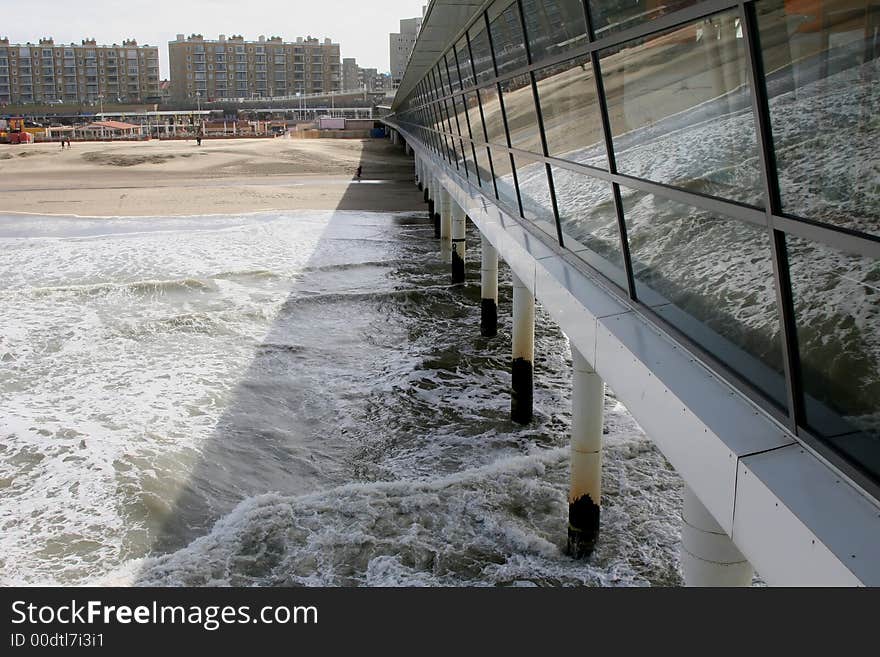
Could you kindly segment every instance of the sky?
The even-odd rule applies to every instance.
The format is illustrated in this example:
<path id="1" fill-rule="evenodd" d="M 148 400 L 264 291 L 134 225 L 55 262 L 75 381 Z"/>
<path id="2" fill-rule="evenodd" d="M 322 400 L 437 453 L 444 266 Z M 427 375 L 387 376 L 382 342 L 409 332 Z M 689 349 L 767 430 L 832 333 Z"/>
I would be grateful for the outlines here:
<path id="1" fill-rule="evenodd" d="M 84 38 L 93 37 L 101 44 L 121 43 L 126 38 L 136 38 L 139 45 L 160 45 L 161 78 L 166 79 L 169 75 L 167 42 L 175 39 L 177 34 L 201 34 L 207 39 L 216 39 L 219 34 L 240 34 L 249 40 L 256 40 L 259 35 L 280 36 L 286 41 L 294 41 L 299 36 L 330 38 L 341 45 L 341 57 L 355 57 L 362 68 L 377 68 L 381 73 L 389 70 L 389 33 L 399 31 L 399 19 L 418 17 L 429 0 L 382 0 L 372 6 L 357 0 L 259 0 L 255 2 L 235 0 L 150 0 L 146 2 L 97 0 L 81 3 L 64 0 L 29 0 L 0 24 L 0 37 L 9 36 L 11 43 L 37 42 L 42 37 L 53 37 L 56 43 L 80 43 Z"/>

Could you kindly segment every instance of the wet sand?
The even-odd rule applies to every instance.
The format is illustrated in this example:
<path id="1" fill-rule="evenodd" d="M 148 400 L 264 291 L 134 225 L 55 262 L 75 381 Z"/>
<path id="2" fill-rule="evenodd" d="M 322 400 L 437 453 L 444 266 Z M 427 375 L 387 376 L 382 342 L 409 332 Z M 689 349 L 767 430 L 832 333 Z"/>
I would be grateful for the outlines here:
<path id="1" fill-rule="evenodd" d="M 163 216 L 306 209 L 331 209 L 393 212 L 424 208 L 421 197 L 413 183 L 412 160 L 385 140 L 296 140 L 277 139 L 204 140 L 200 147 L 193 141 L 103 142 L 73 143 L 71 150 L 61 150 L 58 144 L 0 145 L 0 212 L 94 216 Z M 363 181 L 352 180 L 358 164 L 363 167 Z"/>

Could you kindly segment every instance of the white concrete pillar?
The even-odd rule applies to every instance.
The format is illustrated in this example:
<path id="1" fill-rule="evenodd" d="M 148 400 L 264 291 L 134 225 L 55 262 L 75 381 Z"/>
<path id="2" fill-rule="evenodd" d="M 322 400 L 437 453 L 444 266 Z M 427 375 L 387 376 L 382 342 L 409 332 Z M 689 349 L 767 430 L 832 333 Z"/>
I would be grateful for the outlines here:
<path id="1" fill-rule="evenodd" d="M 452 201 L 452 284 L 464 283 L 465 277 L 465 252 L 467 249 L 467 216 L 463 208 L 456 201 Z"/>
<path id="2" fill-rule="evenodd" d="M 572 388 L 571 465 L 569 499 L 568 553 L 576 558 L 588 557 L 592 553 L 600 528 L 603 416 L 605 384 L 592 366 L 576 348 L 572 345 L 573 375 Z"/>
<path id="3" fill-rule="evenodd" d="M 441 200 L 440 215 L 441 219 L 440 228 L 440 239 L 445 242 L 450 242 L 451 247 L 452 217 L 452 199 L 448 191 L 441 185 L 439 196 Z"/>
<path id="4" fill-rule="evenodd" d="M 685 485 L 682 515 L 682 541 L 680 555 L 683 575 L 686 586 L 699 587 L 724 587 L 751 586 L 753 570 L 751 565 L 689 487 Z"/>
<path id="5" fill-rule="evenodd" d="M 497 333 L 498 272 L 498 256 L 497 251 L 485 236 L 481 236 L 481 335 L 485 337 L 494 337 Z"/>
<path id="6" fill-rule="evenodd" d="M 512 420 L 520 424 L 527 424 L 533 419 L 533 372 L 534 350 L 534 327 L 535 311 L 533 295 L 518 277 L 514 273 L 513 281 L 512 385 L 511 414 Z"/>

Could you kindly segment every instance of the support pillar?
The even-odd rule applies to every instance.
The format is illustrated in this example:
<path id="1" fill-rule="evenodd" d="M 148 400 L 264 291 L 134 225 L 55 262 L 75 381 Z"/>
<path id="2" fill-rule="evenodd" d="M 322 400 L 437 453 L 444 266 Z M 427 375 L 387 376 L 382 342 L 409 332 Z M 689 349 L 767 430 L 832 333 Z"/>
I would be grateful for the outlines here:
<path id="1" fill-rule="evenodd" d="M 426 203 L 430 203 L 431 207 L 433 207 L 433 201 L 431 197 L 431 179 L 426 166 L 423 162 L 422 164 L 421 177 L 423 189 L 423 196 Z M 433 218 L 433 209 L 431 212 L 431 218 Z"/>
<path id="2" fill-rule="evenodd" d="M 424 195 L 423 193 L 424 201 L 428 204 L 429 218 L 433 224 L 435 210 L 435 198 L 433 192 L 433 183 L 431 177 L 426 173 L 424 181 Z"/>
<path id="3" fill-rule="evenodd" d="M 435 177 L 433 180 L 433 193 L 432 193 L 434 200 L 434 237 L 440 240 L 441 234 L 442 197 L 442 195 L 439 180 Z"/>
<path id="4" fill-rule="evenodd" d="M 497 251 L 485 236 L 481 236 L 481 321 L 480 325 L 481 335 L 485 337 L 494 337 L 497 333 L 498 271 L 498 256 Z"/>
<path id="5" fill-rule="evenodd" d="M 567 552 L 576 559 L 589 557 L 595 546 L 600 527 L 603 415 L 605 385 L 603 381 L 590 364 L 576 348 L 572 345 L 573 373 L 571 443 L 571 465 L 569 499 L 569 518 Z"/>
<path id="6" fill-rule="evenodd" d="M 514 273 L 513 278 L 513 326 L 511 419 L 520 424 L 527 424 L 533 419 L 533 371 L 534 349 L 534 324 L 535 312 L 533 295 L 518 277 Z"/>
<path id="7" fill-rule="evenodd" d="M 452 249 L 451 268 L 452 284 L 463 284 L 465 280 L 466 244 L 466 214 L 464 210 L 456 201 L 452 201 L 451 234 Z"/>
<path id="8" fill-rule="evenodd" d="M 751 565 L 689 487 L 685 485 L 682 518 L 681 564 L 686 587 L 724 587 L 751 586 L 753 570 Z"/>
<path id="9" fill-rule="evenodd" d="M 440 239 L 445 242 L 451 242 L 452 218 L 452 200 L 448 191 L 441 185 L 439 196 L 441 200 L 440 209 Z"/>

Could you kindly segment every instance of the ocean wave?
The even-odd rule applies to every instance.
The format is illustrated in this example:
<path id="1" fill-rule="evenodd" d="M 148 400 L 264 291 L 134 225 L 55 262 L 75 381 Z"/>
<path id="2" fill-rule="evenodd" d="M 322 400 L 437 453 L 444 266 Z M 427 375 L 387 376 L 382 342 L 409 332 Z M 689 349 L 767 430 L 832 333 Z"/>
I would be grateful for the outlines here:
<path id="1" fill-rule="evenodd" d="M 328 586 L 351 585 L 380 586 L 646 585 L 651 582 L 618 553 L 615 541 L 607 541 L 591 562 L 574 562 L 564 554 L 567 508 L 564 488 L 557 484 L 567 468 L 568 449 L 557 448 L 495 462 L 489 465 L 431 479 L 349 484 L 322 492 L 297 497 L 269 494 L 248 498 L 216 523 L 212 531 L 177 552 L 140 561 L 130 583 L 141 586 Z M 641 548 L 648 553 L 653 549 L 647 541 Z"/>

